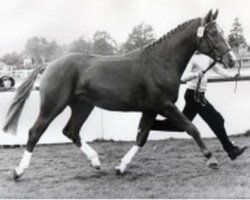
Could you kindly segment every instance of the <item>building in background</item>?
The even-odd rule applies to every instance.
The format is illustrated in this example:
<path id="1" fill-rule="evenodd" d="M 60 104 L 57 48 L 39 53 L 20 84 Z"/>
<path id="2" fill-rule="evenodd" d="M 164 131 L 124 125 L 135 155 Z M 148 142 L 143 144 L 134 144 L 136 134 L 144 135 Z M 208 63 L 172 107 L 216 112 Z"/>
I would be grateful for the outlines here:
<path id="1" fill-rule="evenodd" d="M 23 67 L 26 68 L 32 68 L 32 58 L 27 56 L 26 55 L 23 59 Z"/>

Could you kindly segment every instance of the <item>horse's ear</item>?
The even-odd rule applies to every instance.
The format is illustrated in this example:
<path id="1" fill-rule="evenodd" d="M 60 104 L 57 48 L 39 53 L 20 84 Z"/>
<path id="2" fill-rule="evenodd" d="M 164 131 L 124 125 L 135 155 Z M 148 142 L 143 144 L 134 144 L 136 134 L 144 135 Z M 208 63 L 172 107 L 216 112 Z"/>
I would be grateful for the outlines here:
<path id="1" fill-rule="evenodd" d="M 219 10 L 217 8 L 216 10 L 212 17 L 213 18 L 213 22 L 214 21 L 217 19 Z"/>
<path id="2" fill-rule="evenodd" d="M 208 13 L 205 18 L 205 22 L 206 24 L 212 21 L 212 8 Z"/>

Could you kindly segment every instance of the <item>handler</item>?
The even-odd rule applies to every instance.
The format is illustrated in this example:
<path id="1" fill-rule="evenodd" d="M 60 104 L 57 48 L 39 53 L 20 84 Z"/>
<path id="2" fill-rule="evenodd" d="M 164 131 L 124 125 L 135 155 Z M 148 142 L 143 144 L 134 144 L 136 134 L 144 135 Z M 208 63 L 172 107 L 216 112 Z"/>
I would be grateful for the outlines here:
<path id="1" fill-rule="evenodd" d="M 208 125 L 213 131 L 221 143 L 224 149 L 227 153 L 231 160 L 235 160 L 239 156 L 247 149 L 247 146 L 239 147 L 234 145 L 229 139 L 226 132 L 224 125 L 224 119 L 222 116 L 205 97 L 205 93 L 207 86 L 207 81 L 208 79 L 207 74 L 203 74 L 202 71 L 206 70 L 210 66 L 213 61 L 211 58 L 203 54 L 196 52 L 189 62 L 186 73 L 182 78 L 183 81 L 187 82 L 187 89 L 185 93 L 185 105 L 183 110 L 183 114 L 191 121 L 192 121 L 198 113 L 201 117 Z M 152 126 L 151 130 L 166 131 L 173 131 L 182 132 L 183 130 L 177 127 L 173 124 L 167 119 L 163 120 L 155 120 Z M 211 69 L 216 73 L 227 78 L 235 78 L 240 75 L 238 73 L 234 75 L 223 69 L 220 65 L 216 64 Z M 198 82 L 200 78 L 200 83 Z"/>

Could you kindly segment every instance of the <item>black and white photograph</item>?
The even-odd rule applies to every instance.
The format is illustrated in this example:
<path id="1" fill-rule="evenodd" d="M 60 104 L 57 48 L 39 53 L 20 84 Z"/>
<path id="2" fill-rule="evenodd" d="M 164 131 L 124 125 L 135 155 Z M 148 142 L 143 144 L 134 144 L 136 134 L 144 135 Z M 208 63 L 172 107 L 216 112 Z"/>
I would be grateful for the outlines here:
<path id="1" fill-rule="evenodd" d="M 250 0 L 7 0 L 0 0 L 0 181 L 0 199 L 250 199 L 250 14 Z"/>

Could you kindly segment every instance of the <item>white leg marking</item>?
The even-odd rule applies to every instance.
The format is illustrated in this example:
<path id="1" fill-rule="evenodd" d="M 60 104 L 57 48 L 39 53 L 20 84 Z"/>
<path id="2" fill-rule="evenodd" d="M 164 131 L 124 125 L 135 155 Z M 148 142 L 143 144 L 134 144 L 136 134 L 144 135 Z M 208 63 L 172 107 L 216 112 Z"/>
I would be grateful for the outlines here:
<path id="1" fill-rule="evenodd" d="M 124 172 L 128 164 L 130 164 L 133 158 L 140 148 L 139 146 L 135 145 L 134 145 L 121 160 L 121 161 L 120 165 L 115 168 L 120 171 L 121 173 L 125 173 Z"/>
<path id="2" fill-rule="evenodd" d="M 25 150 L 21 161 L 20 160 L 19 166 L 15 168 L 17 175 L 20 176 L 23 174 L 24 170 L 28 168 L 29 166 L 32 154 L 33 153 L 26 151 L 28 150 Z"/>
<path id="3" fill-rule="evenodd" d="M 87 157 L 91 162 L 92 167 L 97 168 L 99 169 L 100 167 L 100 163 L 98 155 L 96 151 L 92 148 L 85 142 L 82 141 L 82 145 L 80 149 L 81 149 L 81 150 Z"/>

